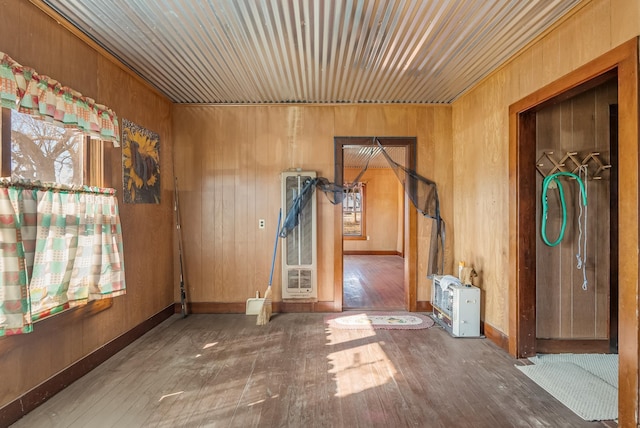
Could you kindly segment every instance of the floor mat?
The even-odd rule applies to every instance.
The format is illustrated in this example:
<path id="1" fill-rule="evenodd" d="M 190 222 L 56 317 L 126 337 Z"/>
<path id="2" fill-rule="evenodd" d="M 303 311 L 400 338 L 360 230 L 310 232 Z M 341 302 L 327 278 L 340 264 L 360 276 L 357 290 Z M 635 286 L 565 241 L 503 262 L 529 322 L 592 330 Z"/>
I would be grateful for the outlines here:
<path id="1" fill-rule="evenodd" d="M 434 322 L 431 318 L 425 315 L 414 313 L 363 313 L 358 312 L 354 313 L 346 313 L 334 314 L 325 316 L 325 322 L 331 327 L 342 329 L 425 329 L 433 326 Z"/>
<path id="2" fill-rule="evenodd" d="M 617 386 L 618 372 L 618 355 L 594 354 L 550 354 L 529 358 L 533 365 L 515 366 L 521 371 L 579 416 L 588 421 L 613 420 L 617 418 L 618 402 L 618 390 Z"/>

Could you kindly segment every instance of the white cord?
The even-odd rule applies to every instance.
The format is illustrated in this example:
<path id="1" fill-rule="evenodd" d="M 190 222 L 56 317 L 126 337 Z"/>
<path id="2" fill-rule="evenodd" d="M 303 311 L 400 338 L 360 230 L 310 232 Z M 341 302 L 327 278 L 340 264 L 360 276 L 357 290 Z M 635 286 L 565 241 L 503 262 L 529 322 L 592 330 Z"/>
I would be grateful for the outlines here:
<path id="1" fill-rule="evenodd" d="M 587 181 L 588 169 L 587 165 L 582 165 L 579 169 L 578 175 L 583 182 L 584 186 L 584 195 L 578 194 L 579 215 L 578 222 L 579 229 L 578 244 L 578 250 L 576 255 L 577 263 L 577 269 L 582 270 L 583 276 L 583 280 L 582 289 L 586 291 L 588 287 L 588 283 L 586 270 L 587 248 L 587 235 L 588 207 L 586 204 L 583 209 L 582 197 L 587 198 Z M 584 212 L 584 221 L 583 218 L 583 210 Z"/>

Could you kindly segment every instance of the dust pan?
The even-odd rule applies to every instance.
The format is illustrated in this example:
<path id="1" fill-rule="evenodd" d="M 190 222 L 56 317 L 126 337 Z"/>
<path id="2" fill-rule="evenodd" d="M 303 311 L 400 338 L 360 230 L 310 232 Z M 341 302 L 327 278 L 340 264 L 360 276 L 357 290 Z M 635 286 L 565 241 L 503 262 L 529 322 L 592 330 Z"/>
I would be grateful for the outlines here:
<path id="1" fill-rule="evenodd" d="M 256 297 L 247 299 L 246 304 L 246 315 L 258 315 L 264 304 L 264 298 L 260 298 L 259 296 L 259 292 L 256 292 Z"/>

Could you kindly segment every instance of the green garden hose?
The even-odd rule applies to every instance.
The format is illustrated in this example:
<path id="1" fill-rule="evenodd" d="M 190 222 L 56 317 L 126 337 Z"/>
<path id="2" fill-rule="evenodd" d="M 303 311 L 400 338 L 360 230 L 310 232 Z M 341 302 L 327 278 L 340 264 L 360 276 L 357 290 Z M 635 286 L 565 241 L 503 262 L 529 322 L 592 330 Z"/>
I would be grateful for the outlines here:
<path id="1" fill-rule="evenodd" d="M 564 237 L 567 219 L 566 205 L 562 183 L 558 178 L 560 176 L 566 176 L 576 179 L 580 187 L 583 205 L 587 207 L 587 198 L 586 191 L 583 180 L 575 174 L 567 172 L 557 172 L 548 176 L 543 180 L 542 193 L 542 209 L 541 232 L 543 241 L 549 246 L 556 246 L 561 242 Z M 547 239 L 546 227 L 548 211 L 547 190 L 549 185 L 552 181 L 556 184 L 558 189 L 562 211 L 562 223 L 558 238 L 554 242 L 550 242 L 548 238 Z"/>

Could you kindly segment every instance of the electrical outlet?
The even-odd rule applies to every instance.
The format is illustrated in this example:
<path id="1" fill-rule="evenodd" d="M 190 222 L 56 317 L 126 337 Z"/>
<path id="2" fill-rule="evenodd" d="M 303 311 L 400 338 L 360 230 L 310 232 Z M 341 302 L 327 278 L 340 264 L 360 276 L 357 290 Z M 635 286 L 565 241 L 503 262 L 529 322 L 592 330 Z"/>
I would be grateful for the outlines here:
<path id="1" fill-rule="evenodd" d="M 259 229 L 264 229 L 265 227 L 265 220 L 263 219 L 259 219 Z"/>

